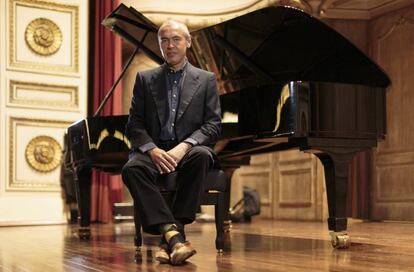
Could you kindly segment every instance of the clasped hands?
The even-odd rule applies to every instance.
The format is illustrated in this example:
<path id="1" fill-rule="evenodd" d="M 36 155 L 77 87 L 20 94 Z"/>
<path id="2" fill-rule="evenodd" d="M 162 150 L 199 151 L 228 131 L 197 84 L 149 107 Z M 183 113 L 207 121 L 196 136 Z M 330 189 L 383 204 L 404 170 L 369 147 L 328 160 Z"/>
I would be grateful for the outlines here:
<path id="1" fill-rule="evenodd" d="M 175 171 L 175 169 L 184 156 L 191 147 L 190 143 L 182 142 L 170 150 L 166 151 L 157 147 L 152 149 L 148 152 L 151 159 L 155 165 L 161 175 L 162 174 L 169 173 Z"/>

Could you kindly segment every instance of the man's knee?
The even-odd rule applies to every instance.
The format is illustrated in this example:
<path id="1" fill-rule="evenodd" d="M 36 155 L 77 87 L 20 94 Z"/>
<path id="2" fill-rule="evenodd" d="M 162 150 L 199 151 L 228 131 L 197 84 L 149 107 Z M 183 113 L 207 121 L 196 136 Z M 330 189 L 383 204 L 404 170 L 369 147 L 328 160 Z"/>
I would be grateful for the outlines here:
<path id="1" fill-rule="evenodd" d="M 128 163 L 126 164 L 122 167 L 121 173 L 123 177 L 124 175 L 129 174 L 130 170 L 131 170 L 131 166 L 128 165 Z"/>
<path id="2" fill-rule="evenodd" d="M 190 152 L 192 152 L 189 154 L 198 160 L 207 161 L 213 161 L 213 156 L 211 152 L 208 148 L 201 146 L 195 146 L 191 148 Z"/>
<path id="3" fill-rule="evenodd" d="M 145 159 L 139 158 L 133 158 L 128 161 L 123 167 L 121 171 L 122 178 L 124 183 L 128 186 L 130 182 L 137 183 L 137 182 L 144 183 L 152 183 L 158 178 L 158 173 L 154 166 L 149 163 Z"/>
<path id="4" fill-rule="evenodd" d="M 132 162 L 131 160 L 124 165 L 121 171 L 122 179 L 125 184 L 127 184 L 128 180 L 135 174 L 138 172 L 142 171 L 143 165 L 142 163 L 136 161 Z"/>
<path id="5" fill-rule="evenodd" d="M 128 163 L 124 165 L 121 171 L 121 175 L 122 177 L 123 183 L 127 185 L 129 179 L 132 173 L 132 168 Z"/>

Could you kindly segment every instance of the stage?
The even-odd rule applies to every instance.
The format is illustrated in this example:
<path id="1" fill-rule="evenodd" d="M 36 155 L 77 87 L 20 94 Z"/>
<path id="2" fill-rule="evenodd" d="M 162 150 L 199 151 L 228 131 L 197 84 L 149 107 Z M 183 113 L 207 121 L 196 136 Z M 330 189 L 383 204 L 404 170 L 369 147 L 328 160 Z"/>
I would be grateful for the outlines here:
<path id="1" fill-rule="evenodd" d="M 76 226 L 62 225 L 42 226 L 0 227 L 0 271 L 177 271 L 235 271 L 239 272 L 264 271 L 375 271 L 414 271 L 414 224 L 401 222 L 365 222 L 354 220 L 349 221 L 348 233 L 352 240 L 351 248 L 344 250 L 337 250 L 332 248 L 326 224 L 321 222 L 307 222 L 273 221 L 254 218 L 253 222 L 234 224 L 229 235 L 231 242 L 223 254 L 217 255 L 214 245 L 215 233 L 214 223 L 194 223 L 187 228 L 187 236 L 194 246 L 198 253 L 182 266 L 161 265 L 153 258 L 158 238 L 154 236 L 145 236 L 141 254 L 136 255 L 133 243 L 134 229 L 131 222 L 112 224 L 92 224 L 92 238 L 88 241 L 80 241 L 76 236 Z"/>

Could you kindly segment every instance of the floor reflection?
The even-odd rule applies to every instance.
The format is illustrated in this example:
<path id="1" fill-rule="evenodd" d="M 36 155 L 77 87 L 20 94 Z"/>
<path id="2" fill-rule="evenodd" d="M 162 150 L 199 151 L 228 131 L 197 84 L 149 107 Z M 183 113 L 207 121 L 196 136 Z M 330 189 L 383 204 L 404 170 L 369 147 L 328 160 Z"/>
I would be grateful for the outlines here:
<path id="1" fill-rule="evenodd" d="M 92 236 L 90 240 L 79 240 L 76 236 L 76 226 L 51 226 L 0 228 L 0 271 L 32 271 L 37 272 L 58 271 L 164 271 L 183 272 L 188 271 L 227 272 L 231 271 L 240 272 L 306 271 L 414 271 L 414 230 L 414 226 L 398 224 L 377 223 L 357 225 L 357 229 L 350 228 L 349 233 L 353 242 L 347 250 L 337 250 L 332 248 L 325 224 L 319 223 L 281 222 L 271 225 L 267 220 L 250 224 L 235 226 L 226 239 L 225 251 L 221 254 L 216 254 L 215 243 L 215 224 L 193 224 L 186 230 L 188 238 L 196 249 L 198 253 L 182 266 L 174 266 L 167 264 L 159 264 L 154 257 L 159 240 L 158 236 L 144 235 L 142 250 L 136 253 L 134 243 L 134 228 L 129 225 L 120 224 L 115 226 L 98 224 L 92 226 Z"/>

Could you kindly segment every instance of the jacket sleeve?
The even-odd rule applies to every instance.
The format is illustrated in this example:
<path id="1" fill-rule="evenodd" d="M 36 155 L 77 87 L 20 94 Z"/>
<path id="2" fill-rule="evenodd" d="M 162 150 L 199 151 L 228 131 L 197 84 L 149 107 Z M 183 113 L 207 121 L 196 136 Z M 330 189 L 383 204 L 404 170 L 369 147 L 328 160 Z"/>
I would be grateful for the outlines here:
<path id="1" fill-rule="evenodd" d="M 133 96 L 131 102 L 128 121 L 126 127 L 126 134 L 130 141 L 132 145 L 132 149 L 136 149 L 139 148 L 143 152 L 149 151 L 148 146 L 152 146 L 155 147 L 153 140 L 149 135 L 146 129 L 145 122 L 145 93 L 143 81 L 142 77 L 138 72 L 136 79 L 133 92 Z M 143 148 L 147 150 L 143 150 Z"/>
<path id="2" fill-rule="evenodd" d="M 189 138 L 195 141 L 188 140 L 185 140 L 192 143 L 196 142 L 201 145 L 212 145 L 216 142 L 219 137 L 221 133 L 221 110 L 219 97 L 215 75 L 212 72 L 209 78 L 208 77 L 206 96 L 204 109 L 203 116 L 203 125 L 197 130 L 193 132 Z"/>

